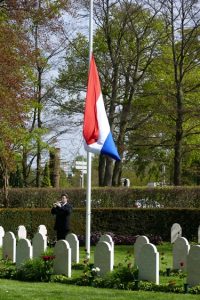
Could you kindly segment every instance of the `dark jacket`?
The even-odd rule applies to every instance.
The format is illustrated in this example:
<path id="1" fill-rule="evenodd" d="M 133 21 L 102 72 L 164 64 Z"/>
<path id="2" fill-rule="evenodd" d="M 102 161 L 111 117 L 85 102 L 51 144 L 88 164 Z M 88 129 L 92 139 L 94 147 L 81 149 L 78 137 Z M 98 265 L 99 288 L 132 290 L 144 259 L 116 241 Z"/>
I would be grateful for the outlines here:
<path id="1" fill-rule="evenodd" d="M 72 211 L 72 206 L 68 203 L 66 203 L 66 204 L 60 207 L 54 207 L 51 209 L 51 213 L 54 215 L 56 215 L 56 217 L 54 229 L 58 231 L 62 231 L 69 230 L 69 227 L 70 215 Z"/>

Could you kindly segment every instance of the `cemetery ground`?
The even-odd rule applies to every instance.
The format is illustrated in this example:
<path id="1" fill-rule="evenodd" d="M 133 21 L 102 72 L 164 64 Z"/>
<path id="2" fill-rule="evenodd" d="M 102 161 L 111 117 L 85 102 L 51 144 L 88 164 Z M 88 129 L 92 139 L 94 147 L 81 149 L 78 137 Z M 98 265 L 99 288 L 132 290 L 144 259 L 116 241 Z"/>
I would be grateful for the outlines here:
<path id="1" fill-rule="evenodd" d="M 49 299 L 47 300 L 56 299 L 83 299 L 83 294 L 85 299 L 91 300 L 104 299 L 111 299 L 122 300 L 134 298 L 137 299 L 178 299 L 193 299 L 199 296 L 186 293 L 188 294 L 180 293 L 182 294 L 170 293 L 168 289 L 167 292 L 151 291 L 151 286 L 147 284 L 147 291 L 143 290 L 132 291 L 126 290 L 121 290 L 118 288 L 112 289 L 91 287 L 87 286 L 77 286 L 73 284 L 73 279 L 83 276 L 85 265 L 85 252 L 83 247 L 80 247 L 80 264 L 74 265 L 72 267 L 72 278 L 64 278 L 63 283 L 57 282 L 26 282 L 9 279 L 0 279 L 0 300 L 19 299 Z M 160 284 L 167 287 L 170 286 L 177 286 L 182 288 L 186 279 L 183 273 L 172 273 L 168 277 L 166 273 L 166 268 L 172 266 L 172 245 L 169 243 L 163 243 L 162 245 L 158 245 L 157 247 L 160 254 Z M 120 246 L 115 246 L 115 259 L 114 264 L 116 269 L 120 264 L 126 267 L 132 263 L 133 265 L 133 253 L 134 251 L 133 246 L 127 245 L 122 245 Z M 91 249 L 91 257 L 90 262 L 93 263 L 94 246 Z M 0 264 L 0 267 L 4 264 L 3 259 Z M 48 249 L 48 253 L 51 253 L 52 249 Z M 142 288 L 145 289 L 145 284 Z"/>
<path id="2" fill-rule="evenodd" d="M 147 300 L 151 299 L 158 300 L 193 300 L 197 299 L 198 295 L 182 294 L 163 293 L 157 292 L 133 291 L 118 290 L 97 288 L 81 286 L 75 286 L 56 283 L 33 283 L 23 282 L 11 280 L 4 280 L 0 279 L 0 300 L 11 300 L 18 299 L 27 300 L 31 299 L 38 300 L 62 300 L 66 299 L 73 300 L 114 300 L 128 300 L 132 299 L 143 300 L 143 299 Z"/>

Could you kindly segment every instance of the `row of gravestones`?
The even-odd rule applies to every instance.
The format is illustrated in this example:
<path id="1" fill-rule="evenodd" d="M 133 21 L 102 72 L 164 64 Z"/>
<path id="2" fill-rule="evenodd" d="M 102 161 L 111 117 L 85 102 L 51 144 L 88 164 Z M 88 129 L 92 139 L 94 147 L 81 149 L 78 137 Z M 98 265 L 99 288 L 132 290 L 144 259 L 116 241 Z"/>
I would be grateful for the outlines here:
<path id="1" fill-rule="evenodd" d="M 182 229 L 179 223 L 174 223 L 171 228 L 171 243 L 174 243 L 177 238 L 182 236 Z M 18 239 L 27 238 L 27 232 L 25 226 L 21 225 L 18 227 L 17 234 Z M 45 236 L 47 236 L 47 230 L 45 225 L 39 225 L 37 232 L 38 232 L 44 235 Z M 0 226 L 0 247 L 2 247 L 3 237 L 5 233 L 5 232 L 2 226 Z M 200 227 L 199 225 L 198 232 L 198 242 L 200 245 Z"/>
<path id="2" fill-rule="evenodd" d="M 171 243 L 174 243 L 175 242 L 177 238 L 182 236 L 182 226 L 181 228 L 180 224 L 176 223 L 174 223 L 171 228 Z M 198 228 L 198 244 L 200 244 L 200 225 Z"/>
<path id="3" fill-rule="evenodd" d="M 200 245 L 196 245 L 190 246 L 186 238 L 182 237 L 178 237 L 175 241 L 173 245 L 173 269 L 178 270 L 182 269 L 183 271 L 187 272 L 187 282 L 190 287 L 200 284 Z M 151 281 L 159 285 L 159 254 L 155 246 L 149 243 L 148 238 L 144 236 L 140 236 L 136 239 L 136 243 L 134 245 L 135 263 L 138 268 L 139 272 L 139 279 Z"/>
<path id="4" fill-rule="evenodd" d="M 20 239 L 24 238 L 25 240 L 27 237 L 27 231 L 24 225 L 20 225 L 19 227 L 18 225 L 17 234 L 17 238 Z M 42 235 L 47 237 L 47 229 L 45 225 L 39 225 L 37 229 L 37 233 L 41 233 Z M 1 225 L 0 228 L 0 246 L 1 248 L 3 244 L 3 240 L 5 233 L 5 231 L 3 227 Z"/>
<path id="5" fill-rule="evenodd" d="M 179 223 L 174 223 L 171 228 L 171 243 L 174 243 L 177 238 L 182 236 L 182 229 Z M 18 239 L 25 238 L 27 238 L 27 232 L 25 226 L 21 225 L 18 227 L 17 234 Z M 44 235 L 45 236 L 47 236 L 47 230 L 45 225 L 39 225 L 37 232 L 38 232 Z M 5 232 L 2 226 L 0 226 L 0 247 L 2 247 L 3 235 L 4 237 Z M 200 245 L 200 227 L 199 225 L 198 232 L 198 242 Z"/>
<path id="6" fill-rule="evenodd" d="M 46 250 L 47 244 L 47 240 L 45 236 L 40 233 L 36 233 L 32 240 L 32 244 L 27 238 L 21 238 L 16 244 L 16 239 L 14 233 L 10 232 L 6 232 L 3 239 L 3 244 L 2 249 L 3 255 L 3 259 L 9 259 L 16 264 L 17 268 L 18 267 L 27 260 L 38 257 L 41 257 L 42 253 Z M 69 277 L 71 276 L 71 268 L 72 258 L 76 253 L 76 262 L 80 261 L 79 260 L 79 247 L 78 249 L 79 243 L 78 238 L 74 234 L 70 234 L 66 236 L 66 240 L 61 240 L 56 243 L 54 250 L 54 256 L 55 256 L 53 268 L 55 274 L 63 274 Z M 74 246 L 69 242 L 77 242 L 76 245 L 77 251 L 75 251 Z"/>
<path id="7" fill-rule="evenodd" d="M 47 244 L 47 233 L 45 225 L 40 225 L 37 232 L 34 236 L 32 243 L 26 238 L 26 234 L 25 227 L 19 225 L 18 232 L 18 238 L 19 240 L 16 246 L 16 239 L 14 233 L 10 232 L 5 233 L 3 239 L 3 258 L 11 259 L 18 266 L 26 260 L 35 257 L 39 257 L 46 250 Z M 182 269 L 187 272 L 187 282 L 191 287 L 200 283 L 200 245 L 190 247 L 190 246 L 186 238 L 178 236 L 173 245 L 173 269 Z M 143 236 L 139 236 L 136 240 L 134 247 L 135 264 L 138 268 L 140 280 L 147 280 L 159 284 L 159 254 L 156 247 L 150 243 L 147 237 Z M 55 258 L 54 263 L 54 274 L 64 274 L 70 277 L 71 275 L 71 262 L 79 263 L 79 242 L 77 236 L 74 234 L 67 235 L 65 240 L 58 241 L 55 246 L 54 251 Z M 100 239 L 95 249 L 94 256 L 94 265 L 100 269 L 100 275 L 102 275 L 113 270 L 114 262 L 114 244 L 111 237 L 108 235 L 103 235 Z M 172 227 L 171 234 L 175 228 L 180 230 L 176 232 L 183 234 L 180 228 L 180 225 L 176 223 Z M 0 234 L 4 231 L 2 226 L 0 228 Z"/>
<path id="8" fill-rule="evenodd" d="M 42 253 L 46 250 L 47 246 L 47 238 L 46 234 L 38 232 L 35 234 L 32 240 L 32 244 L 27 238 L 21 236 L 17 242 L 15 236 L 13 232 L 6 232 L 3 237 L 2 245 L 3 259 L 8 259 L 15 263 L 18 268 L 23 262 L 29 259 L 40 257 Z M 63 274 L 71 278 L 71 266 L 72 262 L 79 263 L 79 241 L 76 235 L 71 233 L 66 236 L 65 240 L 60 240 L 55 244 L 54 251 L 54 261 L 53 266 L 54 274 Z M 95 250 L 94 257 L 95 265 L 100 267 L 100 274 L 104 274 L 113 269 L 114 263 L 114 244 L 111 237 L 107 235 L 103 235 L 105 236 L 101 236 L 100 240 Z"/>
<path id="9" fill-rule="evenodd" d="M 200 245 L 190 246 L 186 238 L 182 237 L 178 237 L 173 245 L 173 269 L 179 269 L 181 268 L 185 271 L 187 271 L 187 282 L 190 286 L 194 286 L 200 284 Z M 159 254 L 157 250 L 156 246 L 150 243 L 147 237 L 143 236 L 138 236 L 134 245 L 134 249 L 135 265 L 138 269 L 138 280 L 145 280 L 153 282 L 159 285 Z M 94 255 L 94 266 L 100 268 L 100 275 L 103 275 L 113 270 L 114 262 L 114 244 L 111 237 L 108 235 L 102 235 L 98 243 L 95 248 Z M 67 249 L 64 245 L 68 242 L 62 240 L 56 243 L 56 247 L 55 256 L 59 254 L 59 257 L 61 257 L 62 250 L 59 251 L 60 247 Z M 63 267 L 67 260 L 67 257 L 65 261 L 61 261 L 58 265 Z M 71 275 L 71 266 L 67 265 L 69 269 L 67 276 Z M 63 268 L 62 272 L 58 274 L 64 274 L 64 269 Z M 61 270 L 56 269 L 56 272 L 61 271 Z M 70 260 L 68 257 L 68 263 Z"/>

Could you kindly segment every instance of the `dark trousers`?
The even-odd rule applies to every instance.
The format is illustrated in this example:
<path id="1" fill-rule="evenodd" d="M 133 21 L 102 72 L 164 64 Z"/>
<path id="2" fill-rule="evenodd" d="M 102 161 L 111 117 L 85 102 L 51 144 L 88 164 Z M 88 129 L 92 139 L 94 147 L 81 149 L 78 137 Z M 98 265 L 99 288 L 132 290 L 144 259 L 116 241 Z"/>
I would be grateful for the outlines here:
<path id="1" fill-rule="evenodd" d="M 66 236 L 69 232 L 69 230 L 64 230 L 66 231 L 57 231 L 57 240 L 60 240 L 65 239 Z"/>

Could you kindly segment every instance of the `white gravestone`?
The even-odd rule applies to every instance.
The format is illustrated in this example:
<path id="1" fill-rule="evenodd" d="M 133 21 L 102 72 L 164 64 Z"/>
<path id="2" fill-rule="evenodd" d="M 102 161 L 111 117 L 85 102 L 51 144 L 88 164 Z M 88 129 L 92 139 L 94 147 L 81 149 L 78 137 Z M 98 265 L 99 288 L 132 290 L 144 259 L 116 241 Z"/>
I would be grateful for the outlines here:
<path id="1" fill-rule="evenodd" d="M 13 232 L 6 232 L 3 239 L 3 259 L 10 259 L 14 264 L 16 260 L 16 240 L 15 236 Z"/>
<path id="2" fill-rule="evenodd" d="M 141 280 L 145 280 L 153 282 L 158 285 L 159 283 L 159 254 L 157 250 L 156 246 L 150 243 L 146 243 L 148 244 L 143 245 L 139 254 L 138 263 L 138 279 Z"/>
<path id="3" fill-rule="evenodd" d="M 0 247 L 2 247 L 3 243 L 3 238 L 5 234 L 4 228 L 1 226 L 0 227 Z"/>
<path id="4" fill-rule="evenodd" d="M 175 242 L 177 238 L 182 236 L 182 229 L 180 225 L 181 224 L 175 223 L 174 223 L 171 228 L 171 243 L 174 243 Z"/>
<path id="5" fill-rule="evenodd" d="M 16 264 L 17 268 L 19 266 L 27 260 L 30 259 L 32 259 L 32 247 L 31 242 L 27 239 L 20 239 L 17 244 L 16 251 Z"/>
<path id="6" fill-rule="evenodd" d="M 39 225 L 38 228 L 37 232 L 41 233 L 42 235 L 47 236 L 47 229 L 45 225 Z"/>
<path id="7" fill-rule="evenodd" d="M 61 275 L 66 275 L 67 277 L 71 277 L 71 249 L 69 243 L 65 240 L 59 240 L 56 244 L 54 248 L 54 252 L 55 258 L 53 266 L 54 274 Z"/>
<path id="8" fill-rule="evenodd" d="M 20 225 L 18 228 L 17 235 L 19 240 L 20 239 L 26 239 L 27 237 L 27 231 L 24 225 Z"/>
<path id="9" fill-rule="evenodd" d="M 100 269 L 99 274 L 99 275 L 103 275 L 107 273 L 112 271 L 113 269 L 112 249 L 111 245 L 107 242 L 98 242 L 95 248 L 94 255 L 94 264 L 95 268 L 97 267 Z"/>
<path id="10" fill-rule="evenodd" d="M 38 233 L 35 234 L 32 240 L 33 252 L 33 258 L 40 257 L 42 253 L 46 251 L 47 247 L 47 237 L 42 234 L 38 232 Z"/>
<path id="11" fill-rule="evenodd" d="M 67 235 L 65 239 L 69 244 L 71 249 L 71 256 L 72 262 L 79 263 L 79 242 L 78 238 L 75 234 L 71 233 Z"/>
<path id="12" fill-rule="evenodd" d="M 112 249 L 111 263 L 114 267 L 114 243 L 111 236 L 107 234 L 105 234 L 101 236 L 99 241 L 101 242 L 105 241 L 103 242 L 108 242 L 110 245 Z"/>
<path id="13" fill-rule="evenodd" d="M 186 238 L 182 237 L 178 237 L 174 243 L 173 246 L 173 269 L 177 269 L 178 270 L 180 269 L 186 271 L 187 269 L 187 258 L 190 248 L 189 242 L 188 242 Z"/>
<path id="14" fill-rule="evenodd" d="M 198 244 L 200 244 L 200 225 L 198 228 Z"/>
<path id="15" fill-rule="evenodd" d="M 145 236 L 138 236 L 134 244 L 134 256 L 135 260 L 134 263 L 135 266 L 138 266 L 139 252 L 140 254 L 141 249 L 145 244 L 149 244 L 149 239 Z"/>
<path id="16" fill-rule="evenodd" d="M 191 248 L 188 255 L 187 262 L 187 283 L 188 283 L 190 287 L 192 287 L 200 284 L 200 245 L 194 245 L 196 246 L 191 246 Z"/>

